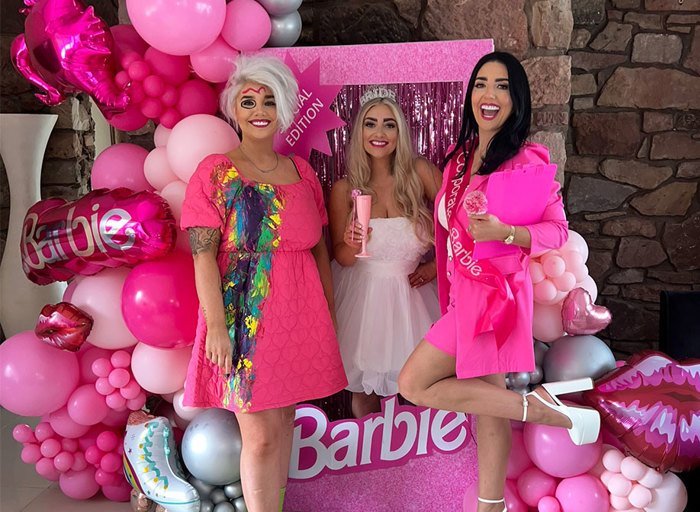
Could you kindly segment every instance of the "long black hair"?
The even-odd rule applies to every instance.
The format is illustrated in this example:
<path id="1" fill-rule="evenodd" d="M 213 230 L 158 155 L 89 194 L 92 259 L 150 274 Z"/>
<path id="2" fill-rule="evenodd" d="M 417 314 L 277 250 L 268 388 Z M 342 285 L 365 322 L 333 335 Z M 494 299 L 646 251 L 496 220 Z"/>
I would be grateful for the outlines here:
<path id="1" fill-rule="evenodd" d="M 530 132 L 531 116 L 531 100 L 529 83 L 524 69 L 520 63 L 513 55 L 503 52 L 493 52 L 482 57 L 475 66 L 468 83 L 464 104 L 461 125 L 458 139 L 455 148 L 444 158 L 443 167 L 447 164 L 452 157 L 461 150 L 466 154 L 472 152 L 477 145 L 478 125 L 471 104 L 471 97 L 477 75 L 483 65 L 489 62 L 499 62 L 507 68 L 509 86 L 509 92 L 512 103 L 512 112 L 501 128 L 494 136 L 489 145 L 483 158 L 483 162 L 477 173 L 483 175 L 487 175 L 493 172 L 505 161 L 515 156 L 525 142 Z M 466 165 L 461 174 L 467 171 Z"/>

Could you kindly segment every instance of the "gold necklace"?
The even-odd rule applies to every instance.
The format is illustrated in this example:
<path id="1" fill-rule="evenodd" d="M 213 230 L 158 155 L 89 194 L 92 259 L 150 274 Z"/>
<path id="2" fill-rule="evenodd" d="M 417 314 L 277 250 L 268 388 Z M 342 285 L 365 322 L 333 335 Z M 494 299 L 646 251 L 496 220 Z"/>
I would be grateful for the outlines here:
<path id="1" fill-rule="evenodd" d="M 265 174 L 269 173 L 273 171 L 278 167 L 279 161 L 279 157 L 277 153 L 275 152 L 275 156 L 276 160 L 275 164 L 271 169 L 267 170 L 260 169 L 255 163 L 245 152 L 242 147 L 242 145 L 239 145 L 239 148 L 244 157 L 257 169 L 260 173 Z"/>

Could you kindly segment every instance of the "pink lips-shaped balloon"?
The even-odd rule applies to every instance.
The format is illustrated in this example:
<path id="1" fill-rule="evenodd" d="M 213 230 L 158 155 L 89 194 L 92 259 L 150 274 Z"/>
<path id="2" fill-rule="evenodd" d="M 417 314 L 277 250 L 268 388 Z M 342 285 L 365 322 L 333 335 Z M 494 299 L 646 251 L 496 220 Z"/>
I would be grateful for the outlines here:
<path id="1" fill-rule="evenodd" d="M 569 292 L 563 302 L 561 315 L 563 323 L 564 331 L 570 335 L 588 335 L 597 333 L 609 325 L 612 319 L 610 311 L 606 308 L 602 306 L 596 306 L 592 302 L 589 292 L 582 288 L 575 288 Z"/>
<path id="2" fill-rule="evenodd" d="M 92 328 L 93 320 L 89 315 L 72 304 L 67 302 L 61 302 L 55 305 L 47 305 L 42 308 L 35 331 L 36 335 L 45 342 L 60 349 L 76 352 L 87 338 Z"/>

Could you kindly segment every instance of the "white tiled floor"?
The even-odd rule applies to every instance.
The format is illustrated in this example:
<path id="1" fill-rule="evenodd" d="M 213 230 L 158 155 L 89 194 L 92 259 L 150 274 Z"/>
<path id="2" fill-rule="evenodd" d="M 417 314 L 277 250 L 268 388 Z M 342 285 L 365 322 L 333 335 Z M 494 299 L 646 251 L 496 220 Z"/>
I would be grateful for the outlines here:
<path id="1" fill-rule="evenodd" d="M 34 427 L 38 422 L 38 418 L 28 418 L 18 416 L 0 408 L 0 511 L 7 512 L 131 512 L 130 503 L 120 503 L 110 502 L 100 493 L 93 499 L 82 501 L 73 500 L 65 496 L 58 487 L 57 483 L 48 482 L 36 473 L 33 465 L 28 465 L 21 461 L 20 455 L 22 446 L 12 438 L 12 431 L 16 424 L 27 423 Z"/>

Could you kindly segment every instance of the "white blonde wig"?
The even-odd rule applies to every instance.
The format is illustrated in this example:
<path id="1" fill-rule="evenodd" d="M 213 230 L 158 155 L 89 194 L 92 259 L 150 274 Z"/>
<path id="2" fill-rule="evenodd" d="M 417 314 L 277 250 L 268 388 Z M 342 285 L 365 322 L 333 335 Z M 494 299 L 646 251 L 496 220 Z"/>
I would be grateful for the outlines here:
<path id="1" fill-rule="evenodd" d="M 279 131 L 283 132 L 287 130 L 293 121 L 298 99 L 298 84 L 291 70 L 278 58 L 271 56 L 258 55 L 252 56 L 245 56 L 241 54 L 236 59 L 234 71 L 229 78 L 225 87 L 220 96 L 220 109 L 233 125 L 238 128 L 234 115 L 233 104 L 243 85 L 248 82 L 254 82 L 268 87 L 275 98 Z"/>

